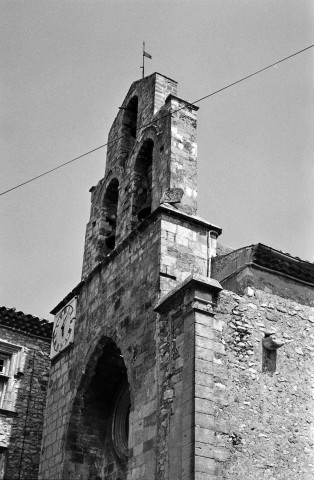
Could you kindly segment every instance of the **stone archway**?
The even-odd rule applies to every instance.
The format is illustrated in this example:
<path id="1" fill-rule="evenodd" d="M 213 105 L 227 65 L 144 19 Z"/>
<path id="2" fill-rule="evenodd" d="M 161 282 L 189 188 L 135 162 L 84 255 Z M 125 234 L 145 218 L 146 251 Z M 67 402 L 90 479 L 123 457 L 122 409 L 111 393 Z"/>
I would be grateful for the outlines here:
<path id="1" fill-rule="evenodd" d="M 104 338 L 92 356 L 86 369 L 73 404 L 65 445 L 65 463 L 63 477 L 69 480 L 124 480 L 126 476 L 128 453 L 128 442 L 130 399 L 130 394 L 126 367 L 121 352 L 115 343 L 110 338 Z"/>

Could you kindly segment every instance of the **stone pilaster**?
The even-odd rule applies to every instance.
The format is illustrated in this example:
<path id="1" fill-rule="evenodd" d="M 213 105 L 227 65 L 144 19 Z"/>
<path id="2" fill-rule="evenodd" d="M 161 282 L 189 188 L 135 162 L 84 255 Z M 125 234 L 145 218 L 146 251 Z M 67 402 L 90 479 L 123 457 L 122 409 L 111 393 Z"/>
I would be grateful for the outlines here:
<path id="1" fill-rule="evenodd" d="M 218 296 L 222 288 L 218 282 L 209 278 L 193 275 L 162 299 L 155 309 L 160 315 L 159 319 L 160 389 L 160 402 L 157 446 L 160 472 L 156 476 L 161 479 L 182 480 L 210 480 L 215 478 L 216 463 L 226 452 L 218 451 L 215 445 L 215 426 L 214 409 L 215 403 L 226 403 L 224 381 L 225 373 L 220 370 L 222 362 L 216 361 L 224 352 L 224 347 L 220 339 L 220 328 L 215 319 L 215 308 Z"/>

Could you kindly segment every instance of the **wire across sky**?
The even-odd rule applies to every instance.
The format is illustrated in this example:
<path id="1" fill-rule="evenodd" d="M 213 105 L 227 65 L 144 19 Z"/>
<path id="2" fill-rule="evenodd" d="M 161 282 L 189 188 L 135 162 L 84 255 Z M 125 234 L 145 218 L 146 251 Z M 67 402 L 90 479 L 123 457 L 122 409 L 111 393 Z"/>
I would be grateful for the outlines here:
<path id="1" fill-rule="evenodd" d="M 112 143 L 116 142 L 122 138 L 121 136 L 112 140 L 78 156 L 72 159 L 46 171 L 23 182 L 0 193 L 0 196 L 4 195 L 23 186 L 36 180 L 68 165 L 99 150 L 103 148 Z M 302 53 L 314 47 L 314 44 L 309 46 L 260 69 L 231 83 L 190 103 L 194 105 L 210 97 L 236 85 L 254 76 L 259 74 L 268 69 Z M 159 118 L 164 118 L 185 108 L 186 107 L 181 107 L 169 113 Z M 153 121 L 139 127 L 138 130 L 141 130 L 153 124 Z"/>

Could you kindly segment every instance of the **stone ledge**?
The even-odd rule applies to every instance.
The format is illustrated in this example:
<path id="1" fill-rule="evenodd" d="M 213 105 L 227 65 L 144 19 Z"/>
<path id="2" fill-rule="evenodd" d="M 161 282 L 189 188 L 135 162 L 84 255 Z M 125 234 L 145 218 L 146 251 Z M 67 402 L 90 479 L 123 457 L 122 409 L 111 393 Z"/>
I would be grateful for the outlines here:
<path id="1" fill-rule="evenodd" d="M 20 415 L 15 411 L 9 410 L 2 408 L 0 408 L 0 416 L 11 417 L 16 417 Z"/>
<path id="2" fill-rule="evenodd" d="M 172 304 L 174 297 L 183 291 L 193 286 L 196 287 L 200 287 L 206 290 L 215 295 L 218 295 L 223 288 L 217 280 L 210 278 L 204 277 L 197 274 L 193 274 L 176 287 L 158 302 L 158 304 L 154 307 L 154 311 L 160 312 L 168 306 L 170 302 Z M 210 301 L 202 298 L 202 302 L 210 303 Z M 196 297 L 199 303 L 200 298 L 197 295 Z"/>
<path id="3" fill-rule="evenodd" d="M 202 226 L 209 230 L 212 230 L 216 232 L 218 237 L 222 233 L 222 229 L 218 226 L 214 225 L 200 217 L 194 215 L 190 215 L 181 210 L 177 209 L 173 207 L 169 204 L 161 204 L 151 215 L 155 212 L 167 213 L 170 215 L 192 224 L 197 224 Z"/>
<path id="4" fill-rule="evenodd" d="M 194 104 L 182 99 L 175 95 L 171 94 L 169 94 L 165 101 L 165 103 L 167 103 L 172 100 L 176 100 L 181 103 L 182 103 L 188 107 L 196 111 L 200 110 L 199 109 L 199 107 L 195 105 Z M 176 113 L 175 111 L 172 113 Z"/>

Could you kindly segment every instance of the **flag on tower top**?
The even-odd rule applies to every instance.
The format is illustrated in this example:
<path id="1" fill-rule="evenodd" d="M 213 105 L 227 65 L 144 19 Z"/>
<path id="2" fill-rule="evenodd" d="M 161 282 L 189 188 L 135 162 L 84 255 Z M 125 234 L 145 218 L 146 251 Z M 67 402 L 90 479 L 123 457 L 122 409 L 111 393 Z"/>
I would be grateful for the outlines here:
<path id="1" fill-rule="evenodd" d="M 148 59 L 152 59 L 152 56 L 148 53 L 145 51 L 145 42 L 143 42 L 143 64 L 140 68 L 142 69 L 142 78 L 144 78 L 144 67 L 145 69 L 144 61 L 145 57 L 150 58 Z"/>

